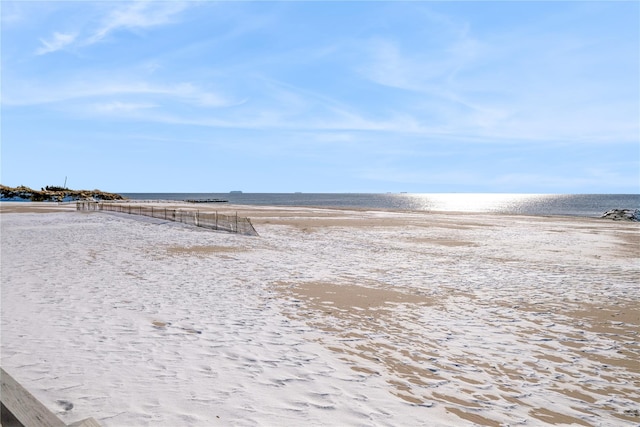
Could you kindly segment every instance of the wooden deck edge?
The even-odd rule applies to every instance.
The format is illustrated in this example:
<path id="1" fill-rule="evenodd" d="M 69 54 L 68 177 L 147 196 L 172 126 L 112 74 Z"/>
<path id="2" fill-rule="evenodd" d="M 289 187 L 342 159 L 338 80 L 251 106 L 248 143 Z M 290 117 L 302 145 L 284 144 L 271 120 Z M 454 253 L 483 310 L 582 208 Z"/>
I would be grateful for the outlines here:
<path id="1" fill-rule="evenodd" d="M 93 418 L 88 418 L 84 420 L 76 422 L 68 426 L 47 408 L 2 368 L 0 366 L 0 400 L 2 412 L 2 427 L 100 427 L 100 424 Z"/>

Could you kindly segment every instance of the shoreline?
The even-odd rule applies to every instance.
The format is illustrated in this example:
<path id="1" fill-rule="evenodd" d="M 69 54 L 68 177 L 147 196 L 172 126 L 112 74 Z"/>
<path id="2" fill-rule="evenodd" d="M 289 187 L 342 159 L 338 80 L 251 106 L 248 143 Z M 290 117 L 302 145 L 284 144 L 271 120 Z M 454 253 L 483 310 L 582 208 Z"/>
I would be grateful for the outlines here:
<path id="1" fill-rule="evenodd" d="M 559 214 L 504 213 L 498 212 L 485 212 L 406 209 L 356 207 L 293 205 L 250 205 L 227 203 L 221 204 L 191 203 L 184 201 L 162 200 L 126 200 L 124 201 L 108 201 L 104 203 L 142 204 L 152 206 L 159 206 L 177 209 L 192 210 L 199 210 L 203 212 L 224 212 L 231 211 L 259 215 L 255 218 L 272 214 L 287 214 L 298 211 L 305 215 L 312 215 L 306 212 L 321 213 L 325 211 L 339 215 L 343 212 L 365 213 L 369 212 L 394 213 L 400 215 L 435 215 L 442 216 L 447 215 L 462 216 L 487 216 L 492 218 L 499 217 L 565 219 L 570 220 L 574 219 L 581 220 L 603 220 L 609 222 L 634 223 L 634 221 L 615 221 L 597 216 L 590 216 Z M 0 213 L 25 213 L 75 211 L 75 201 L 67 202 L 2 201 L 1 201 L 0 202 Z"/>

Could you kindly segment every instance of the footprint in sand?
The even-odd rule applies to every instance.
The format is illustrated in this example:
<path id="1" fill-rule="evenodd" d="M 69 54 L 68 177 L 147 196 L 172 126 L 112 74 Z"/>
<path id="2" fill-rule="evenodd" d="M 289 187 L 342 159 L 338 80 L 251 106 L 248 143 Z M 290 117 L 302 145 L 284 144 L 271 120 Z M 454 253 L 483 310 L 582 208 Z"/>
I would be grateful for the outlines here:
<path id="1" fill-rule="evenodd" d="M 70 402 L 65 400 L 57 400 L 56 402 L 65 412 L 70 411 L 74 407 L 73 403 Z"/>
<path id="2" fill-rule="evenodd" d="M 166 330 L 168 326 L 171 326 L 171 322 L 153 321 L 152 324 L 155 329 L 162 330 Z M 202 331 L 191 328 L 179 327 L 178 328 L 188 333 L 193 334 L 200 334 L 203 332 Z"/>

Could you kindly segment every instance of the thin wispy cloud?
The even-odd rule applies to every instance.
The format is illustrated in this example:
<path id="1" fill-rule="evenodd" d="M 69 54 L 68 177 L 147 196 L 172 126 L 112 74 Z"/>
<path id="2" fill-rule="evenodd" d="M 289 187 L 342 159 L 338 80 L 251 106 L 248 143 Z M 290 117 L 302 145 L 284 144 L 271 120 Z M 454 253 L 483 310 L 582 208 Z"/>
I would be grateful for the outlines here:
<path id="1" fill-rule="evenodd" d="M 86 48 L 103 40 L 120 31 L 136 32 L 179 22 L 179 14 L 194 4 L 194 2 L 138 0 L 131 2 L 117 2 L 109 9 L 99 9 L 100 15 L 92 14 L 87 17 L 88 21 L 82 25 L 78 24 L 77 30 L 72 33 L 54 31 L 50 37 L 40 38 L 41 45 L 36 51 L 37 56 L 56 52 L 66 47 Z"/>
<path id="2" fill-rule="evenodd" d="M 119 81 L 117 77 L 110 79 L 105 78 L 79 79 L 69 82 L 68 81 L 45 85 L 32 82 L 26 82 L 16 87 L 8 88 L 3 96 L 3 104 L 9 106 L 33 106 L 99 98 L 109 98 L 121 96 L 139 96 L 161 99 L 165 98 L 169 101 L 212 108 L 236 105 L 241 101 L 229 99 L 225 96 L 189 82 L 184 82 L 169 84 L 160 84 L 133 79 L 123 79 Z"/>
<path id="3" fill-rule="evenodd" d="M 21 10 L 20 5 L 12 2 L 5 2 L 2 4 L 2 8 L 0 16 L 0 23 L 4 26 L 12 26 L 20 23 L 26 21 L 26 14 Z"/>
<path id="4" fill-rule="evenodd" d="M 134 31 L 140 29 L 145 29 L 168 24 L 173 22 L 177 15 L 188 7 L 189 2 L 171 1 L 159 1 L 143 0 L 122 6 L 118 6 L 105 17 L 97 30 L 90 35 L 84 43 L 89 45 L 101 41 L 110 34 L 119 30 L 125 30 Z"/>
<path id="5" fill-rule="evenodd" d="M 93 104 L 94 111 L 101 114 L 106 113 L 110 114 L 119 113 L 128 114 L 142 110 L 145 110 L 157 107 L 157 104 L 145 103 L 136 103 L 128 102 L 112 101 L 114 102 L 105 103 Z"/>
<path id="6" fill-rule="evenodd" d="M 77 34 L 67 34 L 56 32 L 54 32 L 50 39 L 40 39 L 41 46 L 35 51 L 36 55 L 43 55 L 49 53 L 55 52 L 59 50 L 63 49 L 67 46 L 72 44 L 77 38 Z"/>
<path id="7" fill-rule="evenodd" d="M 451 49 L 445 49 L 443 54 L 426 57 L 416 54 L 405 54 L 397 44 L 387 40 L 372 40 L 367 49 L 370 54 L 369 64 L 361 68 L 363 76 L 378 84 L 416 94 L 415 98 L 406 98 L 423 111 L 424 125 L 435 122 L 452 135 L 474 134 L 497 138 L 549 139 L 558 138 L 589 141 L 604 140 L 629 140 L 635 138 L 640 130 L 638 123 L 632 116 L 638 112 L 637 106 L 597 102 L 593 97 L 598 88 L 592 81 L 576 78 L 587 73 L 593 61 L 588 56 L 575 58 L 578 62 L 570 65 L 577 71 L 571 74 L 565 70 L 543 78 L 540 70 L 532 71 L 529 64 L 536 61 L 536 56 L 542 57 L 555 68 L 559 63 L 568 62 L 563 56 L 568 54 L 561 48 L 548 48 L 545 41 L 535 43 L 529 42 L 530 48 L 527 53 L 531 58 L 522 64 L 515 62 L 510 69 L 501 69 L 488 85 L 482 84 L 489 78 L 484 75 L 487 64 L 510 62 L 511 58 L 503 55 L 512 48 L 504 46 L 491 47 L 484 43 L 452 41 Z M 461 47 L 462 53 L 457 50 L 461 43 L 469 47 Z M 487 52 L 487 58 L 482 57 L 482 51 Z M 574 45 L 573 49 L 580 49 L 580 45 Z M 514 46 L 520 40 L 513 40 Z"/>

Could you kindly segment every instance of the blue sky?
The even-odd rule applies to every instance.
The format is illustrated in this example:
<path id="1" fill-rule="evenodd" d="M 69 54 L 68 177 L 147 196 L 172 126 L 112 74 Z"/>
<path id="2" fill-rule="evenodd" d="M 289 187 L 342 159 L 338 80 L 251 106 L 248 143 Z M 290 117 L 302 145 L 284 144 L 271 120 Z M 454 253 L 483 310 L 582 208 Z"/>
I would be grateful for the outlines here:
<path id="1" fill-rule="evenodd" d="M 640 193 L 640 4 L 634 1 L 508 2 L 332 2 L 96 1 L 42 2 L 2 0 L 1 183 L 38 187 L 67 183 L 69 187 L 120 192 L 222 192 L 239 189 L 249 192 L 513 192 L 554 193 Z"/>

